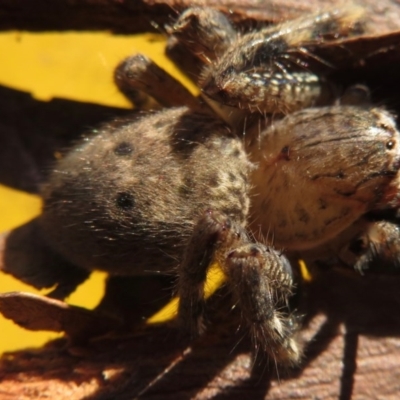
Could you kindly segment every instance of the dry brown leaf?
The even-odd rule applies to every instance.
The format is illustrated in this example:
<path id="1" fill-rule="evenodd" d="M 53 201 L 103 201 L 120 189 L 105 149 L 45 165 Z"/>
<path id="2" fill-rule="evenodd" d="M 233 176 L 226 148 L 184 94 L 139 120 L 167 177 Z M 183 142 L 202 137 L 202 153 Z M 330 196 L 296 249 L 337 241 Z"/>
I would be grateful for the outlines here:
<path id="1" fill-rule="evenodd" d="M 35 331 L 38 330 L 43 330 L 59 332 L 65 332 L 67 336 L 73 337 L 75 339 L 83 339 L 89 337 L 101 335 L 111 330 L 116 329 L 122 325 L 120 320 L 95 311 L 90 311 L 80 307 L 69 305 L 62 301 L 29 293 L 18 292 L 0 293 L 0 312 L 5 316 L 24 328 Z"/>

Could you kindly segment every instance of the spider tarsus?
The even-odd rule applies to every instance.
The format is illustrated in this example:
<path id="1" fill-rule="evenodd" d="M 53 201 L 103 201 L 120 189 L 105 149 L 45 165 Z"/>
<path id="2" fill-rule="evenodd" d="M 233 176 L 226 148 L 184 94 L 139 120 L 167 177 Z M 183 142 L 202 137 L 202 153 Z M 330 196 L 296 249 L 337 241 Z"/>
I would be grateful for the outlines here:
<path id="1" fill-rule="evenodd" d="M 191 7 L 182 13 L 174 24 L 166 29 L 172 38 L 177 38 L 187 49 L 190 52 L 200 59 L 203 63 L 208 64 L 216 59 L 216 57 L 227 49 L 232 43 L 236 36 L 236 32 L 227 18 L 221 13 L 215 9 L 204 7 Z"/>
<path id="2" fill-rule="evenodd" d="M 289 308 L 289 299 L 292 294 L 293 282 L 289 261 L 283 255 L 272 248 L 258 243 L 248 243 L 234 249 L 227 254 L 224 270 L 242 312 L 243 318 L 249 327 L 256 349 L 261 349 L 280 363 L 295 365 L 300 360 L 301 352 L 295 336 L 297 326 Z"/>

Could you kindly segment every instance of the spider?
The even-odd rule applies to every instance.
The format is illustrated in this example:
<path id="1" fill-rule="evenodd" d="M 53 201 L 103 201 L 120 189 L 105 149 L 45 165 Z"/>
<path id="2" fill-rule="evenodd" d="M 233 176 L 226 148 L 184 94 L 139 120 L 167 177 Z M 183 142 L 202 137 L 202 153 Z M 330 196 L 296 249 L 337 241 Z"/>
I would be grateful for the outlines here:
<path id="1" fill-rule="evenodd" d="M 315 66 L 330 67 L 329 62 L 313 55 L 307 45 L 359 32 L 361 12 L 357 7 L 334 10 L 242 34 L 238 33 L 224 16 L 213 9 L 193 8 L 186 10 L 169 30 L 171 48 L 176 41 L 188 48 L 196 59 L 204 64 L 199 82 L 206 101 L 196 99 L 176 81 L 142 55 L 127 58 L 116 70 L 115 79 L 119 87 L 133 102 L 159 110 L 105 124 L 88 136 L 59 162 L 43 190 L 44 212 L 35 222 L 32 233 L 43 239 L 50 260 L 67 273 L 50 296 L 64 299 L 95 267 L 119 275 L 143 275 L 151 271 L 175 272 L 178 278 L 179 311 L 178 318 L 184 329 L 196 335 L 204 329 L 204 286 L 207 270 L 215 261 L 221 266 L 257 348 L 282 364 L 295 365 L 300 362 L 302 351 L 296 335 L 299 327 L 299 318 L 290 303 L 299 274 L 295 267 L 297 258 L 305 259 L 309 265 L 337 262 L 364 270 L 378 257 L 391 258 L 389 237 L 397 240 L 396 210 L 399 202 L 398 185 L 400 162 L 399 135 L 392 115 L 385 110 L 368 104 L 366 92 L 353 87 L 343 93 L 329 81 L 329 74 L 313 73 Z M 45 286 L 56 278 L 39 276 L 27 279 L 34 285 Z M 18 267 L 14 264 L 12 273 L 18 275 Z"/>

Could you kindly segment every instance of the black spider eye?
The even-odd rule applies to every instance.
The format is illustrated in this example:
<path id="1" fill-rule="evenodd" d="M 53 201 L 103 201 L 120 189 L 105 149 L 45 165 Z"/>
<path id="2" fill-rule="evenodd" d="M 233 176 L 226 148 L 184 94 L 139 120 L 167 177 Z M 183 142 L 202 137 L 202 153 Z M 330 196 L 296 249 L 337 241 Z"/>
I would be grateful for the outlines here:
<path id="1" fill-rule="evenodd" d="M 114 153 L 119 156 L 125 156 L 131 154 L 133 151 L 133 147 L 131 143 L 127 142 L 120 142 L 114 149 Z"/>
<path id="2" fill-rule="evenodd" d="M 129 193 L 125 192 L 120 192 L 122 193 L 118 193 L 116 200 L 116 205 L 120 208 L 124 210 L 128 210 L 133 208 L 135 203 L 133 195 Z"/>
<path id="3" fill-rule="evenodd" d="M 392 150 L 395 146 L 395 142 L 393 140 L 389 140 L 386 144 L 386 148 L 389 150 Z"/>

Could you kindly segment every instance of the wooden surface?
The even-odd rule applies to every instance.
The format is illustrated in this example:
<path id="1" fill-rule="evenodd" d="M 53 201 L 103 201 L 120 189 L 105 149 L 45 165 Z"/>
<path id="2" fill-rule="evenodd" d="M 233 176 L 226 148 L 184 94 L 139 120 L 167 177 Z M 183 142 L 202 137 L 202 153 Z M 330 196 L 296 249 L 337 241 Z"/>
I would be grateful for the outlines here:
<path id="1" fill-rule="evenodd" d="M 299 310 L 304 316 L 304 326 L 300 334 L 305 346 L 305 355 L 302 365 L 297 370 L 281 370 L 259 357 L 254 361 L 251 356 L 251 346 L 242 331 L 236 332 L 237 316 L 230 311 L 228 299 L 217 297 L 213 302 L 216 311 L 210 315 L 210 327 L 204 336 L 193 342 L 182 337 L 172 324 L 137 328 L 133 333 L 96 338 L 84 343 L 54 342 L 39 350 L 16 352 L 2 356 L 0 367 L 0 399 L 135 399 L 327 399 L 397 399 L 400 395 L 400 276 L 360 276 L 334 271 L 324 271 L 311 283 L 299 288 Z M 33 100 L 28 94 L 0 87 L 0 182 L 14 187 L 34 192 L 45 177 L 45 167 L 55 150 L 62 148 L 78 137 L 83 127 L 92 126 L 112 115 L 124 115 L 127 111 L 64 100 L 54 100 L 48 103 Z M 51 3 L 35 0 L 34 9 L 25 2 L 0 0 L 0 29 L 110 29 L 121 32 L 149 29 L 151 20 L 161 25 L 183 7 L 186 2 L 136 1 L 97 0 L 76 2 L 60 0 Z M 400 109 L 398 62 L 399 53 L 395 50 L 374 60 L 374 68 L 364 76 L 373 75 L 379 101 L 388 100 L 392 109 Z M 262 11 L 275 21 L 318 6 L 324 2 L 296 2 L 285 0 L 268 7 L 257 2 L 247 2 L 241 9 L 247 9 L 249 4 L 256 20 Z M 399 2 L 388 1 L 366 7 L 372 17 L 372 33 L 395 30 L 400 26 Z M 220 7 L 227 9 L 232 3 L 220 1 Z M 240 20 L 242 12 L 235 11 L 234 17 Z"/>
<path id="2" fill-rule="evenodd" d="M 251 347 L 241 331 L 236 332 L 237 321 L 235 313 L 228 310 L 226 298 L 216 298 L 213 303 L 218 311 L 212 314 L 212 323 L 206 334 L 194 342 L 181 337 L 172 324 L 142 328 L 129 335 L 112 334 L 92 340 L 85 344 L 67 344 L 63 341 L 57 341 L 39 350 L 18 352 L 4 356 L 1 361 L 0 398 L 37 399 L 53 398 L 62 399 L 219 399 L 308 399 L 312 398 L 325 399 L 397 399 L 400 388 L 400 352 L 399 277 L 368 277 L 348 276 L 333 271 L 322 274 L 314 283 L 303 288 L 300 311 L 307 313 L 301 335 L 305 345 L 305 357 L 299 369 L 283 370 L 259 356 L 254 362 L 249 353 Z"/>
<path id="3" fill-rule="evenodd" d="M 229 14 L 234 21 L 247 23 L 249 17 L 253 22 L 262 21 L 278 22 L 289 18 L 293 18 L 308 12 L 330 7 L 334 4 L 344 4 L 340 1 L 320 0 L 297 1 L 293 0 L 276 0 L 272 1 L 262 0 L 119 0 L 57 0 L 50 2 L 43 0 L 36 0 L 28 3 L 23 0 L 0 0 L 0 29 L 50 30 L 71 29 L 75 30 L 98 29 L 107 29 L 115 32 L 126 33 L 149 31 L 163 31 L 163 25 L 172 21 L 181 11 L 189 6 L 198 5 L 212 6 Z M 361 0 L 355 3 L 361 4 L 366 7 L 369 13 L 370 29 L 374 32 L 383 33 L 398 30 L 400 26 L 398 15 L 400 4 L 395 0 Z"/>

